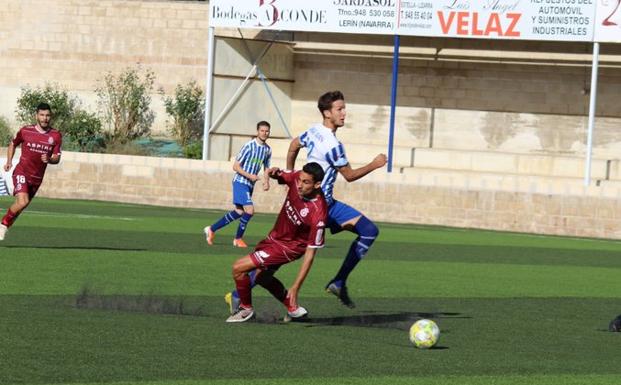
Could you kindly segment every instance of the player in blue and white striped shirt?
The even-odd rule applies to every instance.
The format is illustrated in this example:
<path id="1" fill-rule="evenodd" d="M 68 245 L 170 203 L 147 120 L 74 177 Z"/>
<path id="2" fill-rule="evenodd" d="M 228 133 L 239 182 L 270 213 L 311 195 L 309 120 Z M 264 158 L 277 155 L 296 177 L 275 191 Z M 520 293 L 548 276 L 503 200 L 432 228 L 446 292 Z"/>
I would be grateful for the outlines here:
<path id="1" fill-rule="evenodd" d="M 287 169 L 293 169 L 300 147 L 307 147 L 307 161 L 320 163 L 326 173 L 322 183 L 322 189 L 329 207 L 328 220 L 328 226 L 333 234 L 345 230 L 353 232 L 358 236 L 352 244 L 346 257 L 339 271 L 326 287 L 327 291 L 337 296 L 345 306 L 351 307 L 355 306 L 348 294 L 346 280 L 351 272 L 368 251 L 379 233 L 377 226 L 359 211 L 333 198 L 333 187 L 339 172 L 348 182 L 352 182 L 383 166 L 388 162 L 384 154 L 377 155 L 371 162 L 364 166 L 353 170 L 346 157 L 344 148 L 335 135 L 338 128 L 344 125 L 346 114 L 344 96 L 339 90 L 323 94 L 318 101 L 318 107 L 323 119 L 323 123 L 316 124 L 296 138 L 292 140 L 287 157 Z"/>
<path id="2" fill-rule="evenodd" d="M 254 185 L 259 179 L 258 175 L 261 169 L 267 170 L 270 166 L 271 154 L 271 148 L 265 143 L 269 137 L 271 125 L 266 121 L 262 121 L 257 124 L 257 136 L 243 146 L 236 157 L 233 168 L 236 173 L 233 179 L 233 202 L 235 209 L 226 214 L 216 222 L 210 226 L 205 227 L 204 231 L 208 244 L 212 246 L 215 236 L 215 232 L 223 227 L 240 218 L 240 221 L 235 238 L 232 244 L 237 247 L 248 247 L 243 240 L 243 236 L 247 226 L 254 213 L 254 208 L 252 200 Z M 267 172 L 264 172 L 263 187 L 264 191 L 269 190 L 269 178 Z"/>

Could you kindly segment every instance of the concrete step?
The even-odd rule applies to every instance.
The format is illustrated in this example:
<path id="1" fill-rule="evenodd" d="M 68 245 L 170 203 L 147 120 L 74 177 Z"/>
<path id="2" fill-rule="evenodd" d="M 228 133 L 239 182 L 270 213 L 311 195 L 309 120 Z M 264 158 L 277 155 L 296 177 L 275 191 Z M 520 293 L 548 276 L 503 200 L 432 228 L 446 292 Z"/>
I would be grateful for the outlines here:
<path id="1" fill-rule="evenodd" d="M 485 172 L 540 176 L 583 178 L 585 171 L 585 157 L 538 154 L 531 154 L 478 151 L 465 151 L 423 148 L 415 148 L 413 155 L 412 167 Z M 593 158 L 591 165 L 591 178 L 605 180 L 621 180 L 621 168 L 619 159 L 603 159 Z"/>

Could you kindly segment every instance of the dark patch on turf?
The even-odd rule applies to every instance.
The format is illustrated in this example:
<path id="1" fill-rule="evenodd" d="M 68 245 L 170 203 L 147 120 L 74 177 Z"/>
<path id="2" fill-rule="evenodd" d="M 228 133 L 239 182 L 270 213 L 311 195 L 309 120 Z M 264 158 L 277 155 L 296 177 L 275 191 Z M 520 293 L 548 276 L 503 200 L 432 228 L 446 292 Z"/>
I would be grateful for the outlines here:
<path id="1" fill-rule="evenodd" d="M 189 302 L 187 298 L 183 297 L 165 296 L 159 296 L 154 294 L 136 295 L 103 295 L 96 292 L 88 286 L 83 286 L 75 298 L 75 307 L 79 309 L 96 309 L 145 313 L 154 314 L 191 315 L 192 316 L 206 316 L 206 311 L 204 306 L 198 306 Z"/>

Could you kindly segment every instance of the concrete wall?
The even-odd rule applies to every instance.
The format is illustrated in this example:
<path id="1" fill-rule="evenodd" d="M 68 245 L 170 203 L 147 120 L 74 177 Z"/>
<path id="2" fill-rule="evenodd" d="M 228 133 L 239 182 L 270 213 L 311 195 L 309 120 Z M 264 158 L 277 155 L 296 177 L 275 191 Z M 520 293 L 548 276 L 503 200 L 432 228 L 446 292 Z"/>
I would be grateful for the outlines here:
<path id="1" fill-rule="evenodd" d="M 586 66 L 572 64 L 528 63 L 499 64 L 485 61 L 471 62 L 465 57 L 456 61 L 440 56 L 436 59 L 416 56 L 401 60 L 400 69 L 395 142 L 398 146 L 561 154 L 583 154 L 586 146 L 589 77 L 591 72 Z M 328 55 L 309 52 L 296 54 L 296 70 L 293 106 L 294 127 L 304 127 L 307 121 L 317 121 L 318 113 L 311 102 L 322 89 L 341 89 L 348 99 L 349 124 L 338 132 L 344 143 L 360 143 L 387 144 L 391 74 L 391 59 L 340 55 Z M 597 130 L 594 137 L 595 155 L 605 157 L 617 157 L 621 149 L 621 111 L 616 104 L 618 90 L 621 85 L 621 68 L 601 68 L 596 126 Z"/>
<path id="2" fill-rule="evenodd" d="M 208 15 L 207 4 L 196 2 L 89 0 L 0 0 L 0 114 L 13 120 L 16 101 L 21 87 L 30 86 L 35 87 L 50 83 L 56 83 L 80 97 L 91 110 L 96 111 L 96 98 L 93 92 L 106 72 L 118 72 L 125 68 L 139 64 L 154 71 L 157 78 L 153 98 L 153 107 L 156 112 L 155 132 L 165 132 L 166 117 L 157 89 L 161 88 L 170 93 L 178 83 L 184 84 L 192 80 L 204 81 L 206 64 Z"/>
<path id="3" fill-rule="evenodd" d="M 395 222 L 429 224 L 550 234 L 621 239 L 621 183 L 611 183 L 587 188 L 583 187 L 580 179 L 566 177 L 559 179 L 512 175 L 476 173 L 470 176 L 462 172 L 449 175 L 440 171 L 427 174 L 410 172 L 388 174 L 382 169 L 354 183 L 338 182 L 335 189 L 335 196 L 361 210 L 373 220 Z M 59 165 L 49 167 L 39 196 L 56 198 L 89 199 L 184 207 L 227 209 L 231 207 L 231 193 L 232 163 L 226 162 L 65 152 Z M 283 200 L 284 188 L 274 184 L 269 193 L 257 189 L 254 198 L 257 212 L 277 212 Z"/>

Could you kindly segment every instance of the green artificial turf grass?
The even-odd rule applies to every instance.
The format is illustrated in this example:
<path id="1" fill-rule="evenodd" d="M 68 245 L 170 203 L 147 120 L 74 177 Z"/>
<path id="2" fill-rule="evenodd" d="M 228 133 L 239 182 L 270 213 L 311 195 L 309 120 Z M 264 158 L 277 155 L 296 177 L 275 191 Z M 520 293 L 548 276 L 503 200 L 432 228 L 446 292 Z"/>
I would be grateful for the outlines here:
<path id="1" fill-rule="evenodd" d="M 220 212 L 95 202 L 36 199 L 0 245 L 0 383 L 93 383 L 110 382 L 174 384 L 238 383 L 243 379 L 254 383 L 449 384 L 619 384 L 621 372 L 616 359 L 621 351 L 621 335 L 605 331 L 609 320 L 621 312 L 620 290 L 621 244 L 615 241 L 555 237 L 435 227 L 380 224 L 381 236 L 349 280 L 350 292 L 359 306 L 354 310 L 346 309 L 322 289 L 337 269 L 353 238 L 350 232 L 327 237 L 327 247 L 321 250 L 299 298 L 311 313 L 309 323 L 281 324 L 284 309 L 258 287 L 254 292 L 258 321 L 239 325 L 224 324 L 227 312 L 221 295 L 232 288 L 231 263 L 249 251 L 229 246 L 237 225 L 231 225 L 219 232 L 214 247 L 206 246 L 201 229 L 224 213 Z M 407 340 L 407 329 L 418 318 L 433 318 L 443 331 L 437 348 L 428 351 L 416 350 Z M 249 225 L 247 241 L 255 243 L 270 230 L 275 216 L 257 214 Z M 292 281 L 300 264 L 285 265 L 278 274 L 287 283 Z M 5 207 L 10 201 L 3 197 L 0 201 Z"/>
<path id="2" fill-rule="evenodd" d="M 553 375 L 531 376 L 450 376 L 436 375 L 431 377 L 416 376 L 412 377 L 366 377 L 296 378 L 284 377 L 263 379 L 252 378 L 252 384 L 261 385 L 288 385 L 293 383 L 301 385 L 320 385 L 331 384 L 354 385 L 534 385 L 554 385 L 558 384 L 571 385 L 616 385 L 621 380 L 621 376 L 613 375 Z M 115 382 L 114 385 L 132 385 L 136 384 L 147 385 L 203 385 L 207 384 L 214 385 L 238 385 L 241 380 L 235 379 L 217 380 L 188 380 Z M 70 383 L 74 385 L 96 385 L 102 383 Z"/>
<path id="3" fill-rule="evenodd" d="M 77 308 L 73 297 L 41 296 L 1 296 L 0 302 L 6 355 L 0 364 L 5 383 L 123 381 L 201 379 L 246 379 L 279 377 L 283 376 L 295 378 L 413 376 L 495 376 L 621 374 L 616 360 L 608 359 L 619 352 L 620 336 L 605 331 L 605 320 L 616 301 L 601 299 L 476 299 L 412 298 L 366 299 L 360 309 L 353 311 L 338 307 L 330 298 L 306 300 L 312 316 L 309 322 L 297 324 L 282 324 L 278 320 L 283 314 L 281 307 L 269 298 L 257 298 L 258 321 L 237 325 L 224 324 L 221 297 L 194 297 L 185 299 L 187 309 L 200 315 L 183 315 Z M 441 339 L 436 348 L 426 351 L 415 349 L 407 340 L 407 328 L 420 317 L 435 319 L 442 329 Z"/>

